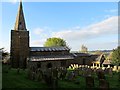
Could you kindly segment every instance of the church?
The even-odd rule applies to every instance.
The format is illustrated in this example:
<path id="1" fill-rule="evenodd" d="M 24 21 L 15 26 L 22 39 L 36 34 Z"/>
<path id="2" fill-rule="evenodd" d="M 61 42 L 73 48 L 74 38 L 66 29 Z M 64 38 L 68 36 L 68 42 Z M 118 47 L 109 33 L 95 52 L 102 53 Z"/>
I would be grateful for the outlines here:
<path id="1" fill-rule="evenodd" d="M 22 2 L 20 2 L 18 11 L 15 23 L 14 29 L 12 30 L 11 31 L 11 36 L 10 59 L 10 63 L 13 68 L 26 68 L 26 67 L 34 69 L 39 68 L 45 69 L 49 68 L 66 67 L 67 67 L 72 64 L 88 65 L 92 65 L 92 62 L 96 60 L 99 56 L 100 55 L 92 55 L 85 53 L 70 53 L 70 49 L 67 47 L 30 47 L 29 44 L 30 43 L 29 40 L 30 39 L 29 35 L 29 31 L 27 30 L 25 21 L 23 9 Z M 104 60 L 104 56 L 102 60 L 102 63 Z"/>

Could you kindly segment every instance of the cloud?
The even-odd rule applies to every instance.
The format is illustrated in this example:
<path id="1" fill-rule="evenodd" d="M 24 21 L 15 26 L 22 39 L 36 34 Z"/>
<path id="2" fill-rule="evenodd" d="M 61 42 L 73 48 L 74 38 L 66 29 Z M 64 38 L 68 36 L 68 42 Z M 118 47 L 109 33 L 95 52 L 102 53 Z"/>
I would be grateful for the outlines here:
<path id="1" fill-rule="evenodd" d="M 31 38 L 34 34 L 34 39 L 31 40 L 30 46 L 35 46 L 40 47 L 38 46 L 43 46 L 43 45 L 46 40 L 46 39 L 51 37 L 51 33 L 52 33 L 49 27 L 41 27 L 43 28 L 38 28 L 32 29 L 30 30 L 34 30 L 30 33 L 30 36 Z"/>
<path id="2" fill-rule="evenodd" d="M 2 2 L 10 2 L 14 4 L 15 4 L 21 0 L 5 0 Z"/>
<path id="3" fill-rule="evenodd" d="M 35 40 L 31 41 L 30 46 L 42 47 L 46 39 L 38 39 L 40 40 Z"/>
<path id="4" fill-rule="evenodd" d="M 77 39 L 81 40 L 85 40 L 98 37 L 103 36 L 110 34 L 117 34 L 118 28 L 118 17 L 116 16 L 112 16 L 114 17 L 110 17 L 110 18 L 100 22 L 86 27 L 82 29 L 76 29 L 78 30 L 74 29 L 65 30 L 57 32 L 53 32 L 53 36 L 55 37 L 59 37 L 69 40 L 73 39 L 71 40 L 79 40 Z"/>
<path id="5" fill-rule="evenodd" d="M 41 32 L 42 34 L 44 30 L 40 28 L 37 28 L 33 30 L 34 34 L 39 35 L 41 35 Z"/>
<path id="6" fill-rule="evenodd" d="M 113 16 L 98 23 L 93 24 L 86 27 L 85 28 L 77 29 L 71 28 L 73 29 L 64 30 L 57 32 L 53 32 L 52 35 L 54 37 L 59 37 L 64 39 L 68 42 L 69 46 L 73 49 L 71 50 L 79 50 L 81 45 L 84 44 L 90 47 L 87 48 L 94 49 L 105 49 L 105 48 L 107 49 L 116 47 L 117 43 L 118 42 L 110 42 L 112 41 L 108 39 L 112 37 L 108 37 L 111 36 L 115 37 L 113 38 L 118 38 L 116 37 L 118 33 L 118 18 L 117 16 Z M 99 42 L 102 43 L 98 45 Z M 106 41 L 107 40 L 109 41 Z M 95 41 L 97 42 L 94 42 Z M 91 43 L 93 44 L 90 44 Z"/>
<path id="7" fill-rule="evenodd" d="M 110 10 L 105 10 L 105 12 L 113 13 L 117 13 L 118 11 L 118 9 L 108 9 Z"/>
<path id="8" fill-rule="evenodd" d="M 24 2 L 34 2 L 34 0 L 0 0 L 3 2 L 9 2 L 13 4 L 17 4 L 16 3 L 21 1 Z"/>
<path id="9" fill-rule="evenodd" d="M 68 29 L 64 29 L 60 31 L 56 31 L 56 32 L 54 31 L 52 32 L 44 28 L 44 29 L 39 28 L 35 29 L 34 30 L 34 34 L 41 36 L 38 40 L 33 40 L 31 44 L 33 46 L 43 46 L 44 43 L 47 38 L 52 37 L 59 37 L 64 39 L 70 47 L 71 48 L 73 49 L 71 50 L 79 50 L 81 45 L 83 44 L 87 45 L 90 50 L 93 49 L 107 49 L 116 47 L 117 43 L 118 42 L 114 42 L 110 40 L 109 41 L 109 37 L 111 40 L 111 36 L 114 37 L 112 40 L 117 40 L 116 37 L 117 39 L 118 29 L 118 16 L 113 16 L 109 18 L 94 24 L 87 26 L 83 28 L 81 28 L 78 26 L 73 27 Z M 42 35 L 39 35 L 40 34 Z M 44 36 L 45 35 L 47 36 Z"/>
<path id="10" fill-rule="evenodd" d="M 94 47 L 93 51 L 94 50 L 103 50 L 107 49 L 105 50 L 111 49 L 111 50 L 117 47 L 118 45 L 118 41 L 117 40 L 115 41 L 108 41 L 104 42 L 100 43 L 102 42 L 93 43 L 89 43 L 86 45 L 90 47 L 88 48 L 93 48 Z M 113 48 L 113 46 L 114 46 L 114 47 Z"/>

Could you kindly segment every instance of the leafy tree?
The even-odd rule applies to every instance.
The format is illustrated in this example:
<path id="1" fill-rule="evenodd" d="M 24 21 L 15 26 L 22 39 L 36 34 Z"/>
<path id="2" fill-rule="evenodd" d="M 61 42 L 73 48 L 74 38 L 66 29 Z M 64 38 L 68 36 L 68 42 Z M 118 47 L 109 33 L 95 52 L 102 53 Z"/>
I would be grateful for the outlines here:
<path id="1" fill-rule="evenodd" d="M 113 52 L 114 51 L 110 52 L 110 54 L 106 56 L 107 61 L 108 60 L 112 60 L 112 56 Z"/>
<path id="2" fill-rule="evenodd" d="M 3 59 L 8 55 L 10 54 L 3 48 L 0 48 L 1 51 L 2 49 L 2 57 Z"/>
<path id="3" fill-rule="evenodd" d="M 113 50 L 112 57 L 112 63 L 115 65 L 120 65 L 120 45 L 117 49 Z"/>
<path id="4" fill-rule="evenodd" d="M 81 47 L 81 51 L 79 52 L 86 53 L 88 52 L 88 48 L 86 46 L 82 45 Z"/>
<path id="5" fill-rule="evenodd" d="M 104 53 L 103 52 L 99 50 L 97 50 L 93 53 L 100 55 Z"/>
<path id="6" fill-rule="evenodd" d="M 54 38 L 48 38 L 44 44 L 45 48 L 46 47 L 59 46 L 67 46 L 66 43 L 66 41 L 60 38 L 52 37 Z"/>

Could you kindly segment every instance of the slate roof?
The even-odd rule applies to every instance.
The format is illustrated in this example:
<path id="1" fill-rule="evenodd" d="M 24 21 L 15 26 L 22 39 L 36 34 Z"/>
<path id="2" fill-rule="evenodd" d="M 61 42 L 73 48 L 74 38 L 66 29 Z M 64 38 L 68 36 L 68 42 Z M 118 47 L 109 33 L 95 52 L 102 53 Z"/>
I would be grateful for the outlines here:
<path id="1" fill-rule="evenodd" d="M 71 50 L 67 47 L 30 47 L 30 51 L 68 51 Z"/>
<path id="2" fill-rule="evenodd" d="M 62 56 L 31 56 L 29 59 L 29 61 L 48 61 L 59 60 L 63 60 L 74 59 L 74 57 L 70 55 L 66 55 Z"/>
<path id="3" fill-rule="evenodd" d="M 109 60 L 104 60 L 103 64 L 106 65 L 110 65 L 111 63 L 111 61 Z"/>
<path id="4" fill-rule="evenodd" d="M 72 54 L 76 57 L 85 56 L 92 56 L 90 54 L 84 53 L 74 53 Z"/>
<path id="5" fill-rule="evenodd" d="M 96 58 L 96 61 L 100 61 L 103 55 L 102 53 L 101 55 Z"/>

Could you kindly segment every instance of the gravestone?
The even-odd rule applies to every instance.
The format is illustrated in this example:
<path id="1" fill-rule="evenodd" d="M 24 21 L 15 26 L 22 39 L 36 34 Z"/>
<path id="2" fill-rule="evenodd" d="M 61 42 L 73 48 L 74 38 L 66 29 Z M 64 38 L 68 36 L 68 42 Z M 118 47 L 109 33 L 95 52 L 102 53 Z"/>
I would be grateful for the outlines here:
<path id="1" fill-rule="evenodd" d="M 79 74 L 79 69 L 75 69 L 74 72 L 75 77 L 77 77 Z"/>
<path id="2" fill-rule="evenodd" d="M 120 71 L 120 66 L 118 66 L 118 71 Z"/>
<path id="3" fill-rule="evenodd" d="M 75 79 L 75 84 L 80 84 L 80 79 L 78 78 Z"/>
<path id="4" fill-rule="evenodd" d="M 35 72 L 32 72 L 31 79 L 34 80 L 35 80 Z"/>
<path id="5" fill-rule="evenodd" d="M 109 84 L 106 80 L 102 79 L 100 79 L 99 82 L 99 88 L 103 90 L 109 90 Z"/>
<path id="6" fill-rule="evenodd" d="M 32 79 L 32 69 L 31 68 L 33 67 L 30 67 L 27 72 L 28 78 L 31 79 Z"/>
<path id="7" fill-rule="evenodd" d="M 41 81 L 43 77 L 43 74 L 41 70 L 39 68 L 37 71 L 36 79 L 37 81 Z"/>
<path id="8" fill-rule="evenodd" d="M 52 86 L 53 90 L 56 90 L 58 87 L 58 79 L 54 79 L 53 77 L 52 82 L 53 82 Z"/>
<path id="9" fill-rule="evenodd" d="M 49 69 L 47 69 L 44 73 L 44 80 L 46 84 L 50 87 L 51 87 L 53 83 L 52 80 L 53 79 L 52 76 L 52 71 L 50 67 Z"/>
<path id="10" fill-rule="evenodd" d="M 117 71 L 117 66 L 114 66 L 113 69 L 113 71 Z"/>
<path id="11" fill-rule="evenodd" d="M 105 68 L 104 70 L 105 74 L 109 74 L 109 69 L 111 68 Z"/>
<path id="12" fill-rule="evenodd" d="M 110 77 L 114 77 L 113 76 L 112 68 L 109 68 L 109 73 Z"/>
<path id="13" fill-rule="evenodd" d="M 82 67 L 80 67 L 78 68 L 79 74 L 77 75 L 82 76 Z"/>
<path id="14" fill-rule="evenodd" d="M 93 88 L 94 86 L 94 78 L 90 76 L 87 76 L 86 79 L 86 87 L 89 88 Z"/>
<path id="15" fill-rule="evenodd" d="M 60 71 L 60 74 L 59 78 L 63 80 L 64 79 L 65 79 L 67 73 L 67 69 L 66 68 L 62 68 Z"/>
<path id="16" fill-rule="evenodd" d="M 36 69 L 34 77 L 36 78 L 33 80 L 37 81 L 37 79 L 38 73 Z"/>
<path id="17" fill-rule="evenodd" d="M 96 72 L 96 73 L 98 77 L 98 79 L 105 79 L 105 75 L 103 70 L 102 69 L 98 69 Z"/>
<path id="18" fill-rule="evenodd" d="M 54 68 L 52 72 L 52 77 L 56 79 L 58 79 L 58 69 L 56 68 Z"/>
<path id="19" fill-rule="evenodd" d="M 87 76 L 91 76 L 93 71 L 91 70 L 93 69 L 89 68 L 87 70 Z"/>
<path id="20" fill-rule="evenodd" d="M 72 71 L 70 72 L 68 72 L 67 75 L 66 79 L 70 81 L 73 81 L 74 79 L 74 72 Z"/>
<path id="21" fill-rule="evenodd" d="M 21 73 L 20 72 L 20 68 L 17 68 L 17 74 Z"/>

